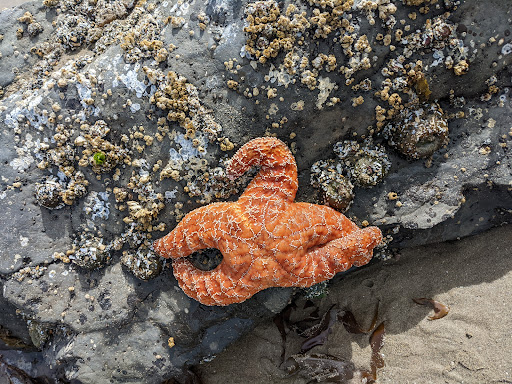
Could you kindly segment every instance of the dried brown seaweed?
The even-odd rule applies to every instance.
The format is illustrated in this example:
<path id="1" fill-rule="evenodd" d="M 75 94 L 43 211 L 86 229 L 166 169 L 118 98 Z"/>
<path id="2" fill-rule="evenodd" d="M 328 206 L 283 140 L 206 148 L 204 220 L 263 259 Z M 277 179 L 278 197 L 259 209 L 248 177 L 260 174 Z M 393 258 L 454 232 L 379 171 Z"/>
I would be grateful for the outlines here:
<path id="1" fill-rule="evenodd" d="M 317 382 L 323 382 L 346 383 L 353 378 L 356 371 L 354 364 L 350 361 L 344 360 L 334 356 L 323 354 L 313 354 L 309 355 L 297 354 L 289 357 L 286 361 L 283 367 L 290 375 L 297 374 L 307 379 L 316 381 Z"/>
<path id="2" fill-rule="evenodd" d="M 7 379 L 6 383 L 29 384 L 35 384 L 35 382 L 22 370 L 14 366 L 7 364 L 3 359 L 1 354 L 0 356 L 0 382 L 5 382 L 1 379 Z"/>
<path id="3" fill-rule="evenodd" d="M 301 353 L 305 353 L 314 347 L 318 345 L 322 345 L 326 342 L 328 337 L 332 330 L 332 326 L 337 322 L 338 311 L 333 304 L 328 311 L 324 314 L 319 324 L 315 325 L 310 331 L 310 335 L 307 340 L 305 340 L 301 347 Z"/>
<path id="4" fill-rule="evenodd" d="M 36 348 L 32 345 L 26 344 L 23 340 L 12 335 L 10 331 L 4 328 L 0 325 L 0 340 L 4 343 L 11 349 L 36 350 L 34 349 Z"/>
<path id="5" fill-rule="evenodd" d="M 384 367 L 384 361 L 383 356 L 380 351 L 384 344 L 385 329 L 384 328 L 384 322 L 383 322 L 377 326 L 371 335 L 369 340 L 372 352 L 371 356 L 370 365 L 370 371 L 361 371 L 361 375 L 363 379 L 366 379 L 365 383 L 370 384 L 375 382 L 377 378 L 377 369 Z"/>
<path id="6" fill-rule="evenodd" d="M 285 342 L 288 328 L 292 329 L 302 336 L 308 337 L 301 346 L 301 353 L 290 356 L 280 366 L 291 375 L 298 374 L 306 379 L 318 382 L 346 383 L 357 374 L 368 383 L 374 383 L 377 376 L 377 370 L 385 365 L 380 351 L 384 343 L 384 322 L 376 327 L 378 316 L 379 303 L 376 304 L 374 315 L 368 329 L 362 328 L 357 322 L 352 312 L 348 310 L 343 311 L 341 318 L 334 304 L 329 308 L 318 323 L 318 308 L 307 301 L 302 309 L 314 309 L 306 318 L 295 322 L 290 321 L 290 316 L 295 306 L 289 304 L 274 320 L 281 334 L 283 342 L 282 362 L 285 355 Z M 372 352 L 370 363 L 370 370 L 357 370 L 352 362 L 333 356 L 325 354 L 304 354 L 314 347 L 325 343 L 334 325 L 338 320 L 342 322 L 348 332 L 358 334 L 365 334 L 373 331 L 369 339 Z M 312 323 L 310 321 L 317 321 L 313 325 L 299 332 L 304 325 Z"/>
<path id="7" fill-rule="evenodd" d="M 447 305 L 441 303 L 435 300 L 427 298 L 416 298 L 418 299 L 413 298 L 412 300 L 416 303 L 420 305 L 431 306 L 434 310 L 434 315 L 428 317 L 428 320 L 435 320 L 440 319 L 446 316 L 448 313 L 450 309 Z"/>
<path id="8" fill-rule="evenodd" d="M 341 316 L 340 320 L 344 325 L 347 332 L 355 334 L 365 334 L 371 332 L 375 326 L 377 321 L 378 315 L 379 302 L 377 302 L 373 318 L 369 328 L 364 329 L 359 325 L 354 316 L 352 312 L 348 310 L 345 310 L 343 315 Z"/>
<path id="9" fill-rule="evenodd" d="M 290 322 L 290 318 L 292 310 L 296 307 L 293 303 L 288 305 L 278 314 L 274 317 L 273 322 L 277 327 L 280 333 L 282 341 L 281 363 L 285 362 L 284 361 L 286 344 L 287 327 Z"/>

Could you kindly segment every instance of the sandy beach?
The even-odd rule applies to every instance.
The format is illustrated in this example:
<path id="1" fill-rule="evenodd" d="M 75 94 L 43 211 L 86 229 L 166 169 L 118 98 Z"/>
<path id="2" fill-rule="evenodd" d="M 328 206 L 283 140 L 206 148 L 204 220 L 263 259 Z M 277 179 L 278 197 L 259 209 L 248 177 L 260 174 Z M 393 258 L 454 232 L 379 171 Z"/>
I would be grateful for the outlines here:
<path id="1" fill-rule="evenodd" d="M 380 301 L 378 323 L 385 321 L 385 342 L 382 351 L 386 367 L 378 370 L 377 383 L 512 383 L 512 342 L 510 331 L 512 324 L 510 294 L 512 290 L 512 227 L 511 225 L 458 241 L 404 250 L 393 259 L 377 263 L 355 272 L 331 285 L 327 296 L 313 301 L 323 314 L 334 304 L 340 309 L 349 308 L 364 328 L 370 324 L 376 303 Z M 281 358 L 281 338 L 276 325 L 270 322 L 259 326 L 251 333 L 234 344 L 208 364 L 199 366 L 199 375 L 205 384 L 230 383 L 305 383 L 309 381 L 297 375 L 289 376 L 278 368 Z M 360 369 L 369 369 L 371 351 L 367 335 L 349 334 L 338 321 L 324 346 L 315 347 L 307 353 L 323 353 L 350 360 Z M 428 307 L 417 305 L 411 299 L 421 297 L 432 298 L 450 307 L 448 315 L 441 319 L 431 321 L 427 318 L 435 312 Z M 286 356 L 298 353 L 304 339 L 291 333 L 287 337 Z M 298 308 L 305 301 L 298 300 Z M 301 317 L 298 309 L 294 316 Z"/>

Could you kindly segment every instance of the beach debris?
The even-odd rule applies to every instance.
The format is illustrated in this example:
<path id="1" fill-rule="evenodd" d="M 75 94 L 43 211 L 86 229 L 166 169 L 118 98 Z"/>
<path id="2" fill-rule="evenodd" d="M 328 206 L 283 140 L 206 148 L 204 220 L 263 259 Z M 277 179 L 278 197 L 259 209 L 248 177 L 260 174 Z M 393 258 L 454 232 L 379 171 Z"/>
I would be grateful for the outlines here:
<path id="1" fill-rule="evenodd" d="M 343 324 L 347 332 L 355 334 L 366 334 L 370 332 L 374 329 L 377 322 L 378 316 L 379 302 L 377 302 L 373 318 L 369 328 L 364 329 L 359 325 L 354 316 L 352 312 L 346 309 L 343 314 L 340 318 L 340 320 Z"/>
<path id="2" fill-rule="evenodd" d="M 440 319 L 446 316 L 448 313 L 450 309 L 448 306 L 435 300 L 426 298 L 413 298 L 412 300 L 417 304 L 427 306 L 431 306 L 434 310 L 434 315 L 428 317 L 428 320 L 435 320 Z"/>
<path id="3" fill-rule="evenodd" d="M 377 378 L 377 369 L 381 368 L 385 366 L 383 356 L 380 352 L 384 344 L 384 339 L 385 333 L 384 322 L 383 322 L 376 327 L 369 339 L 370 344 L 372 352 L 371 356 L 370 365 L 370 371 L 361 371 L 362 378 L 365 379 L 367 384 L 374 383 Z"/>
<path id="4" fill-rule="evenodd" d="M 308 379 L 320 382 L 328 382 L 345 383 L 357 374 L 368 383 L 375 383 L 377 370 L 385 365 L 380 351 L 383 346 L 384 334 L 384 326 L 383 322 L 376 327 L 378 316 L 379 302 L 377 302 L 371 323 L 368 328 L 363 328 L 356 320 L 352 312 L 348 310 L 339 311 L 334 304 L 326 311 L 320 319 L 318 314 L 319 308 L 310 300 L 306 300 L 302 308 L 303 312 L 309 311 L 308 316 L 296 321 L 291 320 L 293 311 L 297 309 L 297 305 L 292 303 L 285 307 L 281 313 L 274 317 L 274 322 L 279 330 L 282 340 L 281 367 L 291 375 L 297 374 Z M 369 341 L 372 351 L 370 363 L 370 370 L 362 370 L 356 369 L 353 363 L 335 356 L 323 354 L 307 354 L 313 347 L 325 344 L 329 335 L 332 331 L 333 327 L 338 321 L 343 324 L 347 332 L 355 334 L 367 334 L 372 332 Z M 285 360 L 286 350 L 286 339 L 288 330 L 292 330 L 300 336 L 308 338 L 302 343 L 300 353 L 292 355 Z"/>
<path id="5" fill-rule="evenodd" d="M 5 362 L 2 355 L 0 355 L 0 378 L 9 380 L 6 383 L 29 384 L 34 384 L 35 382 L 22 370 L 16 367 Z"/>
<path id="6" fill-rule="evenodd" d="M 313 354 L 309 355 L 297 354 L 289 357 L 282 367 L 291 375 L 298 374 L 304 378 L 318 382 L 329 382 L 344 383 L 353 378 L 356 371 L 354 363 L 331 355 L 323 354 Z"/>
<path id="7" fill-rule="evenodd" d="M 311 335 L 308 339 L 304 341 L 301 347 L 301 353 L 305 353 L 314 347 L 320 345 L 322 345 L 326 342 L 329 335 L 332 331 L 332 327 L 337 321 L 338 315 L 338 311 L 333 304 L 330 309 L 324 314 L 320 322 L 312 328 L 310 329 Z"/>

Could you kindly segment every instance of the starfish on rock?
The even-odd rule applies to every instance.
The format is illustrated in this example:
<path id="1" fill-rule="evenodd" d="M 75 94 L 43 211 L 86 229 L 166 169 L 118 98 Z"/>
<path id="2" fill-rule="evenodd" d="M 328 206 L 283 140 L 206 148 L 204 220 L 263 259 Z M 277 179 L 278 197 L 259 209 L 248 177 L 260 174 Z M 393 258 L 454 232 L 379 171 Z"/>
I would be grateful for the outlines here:
<path id="1" fill-rule="evenodd" d="M 370 261 L 374 248 L 382 239 L 381 231 L 376 227 L 359 228 L 342 214 L 326 206 L 294 202 L 298 186 L 296 162 L 288 147 L 276 138 L 266 137 L 252 140 L 241 147 L 232 159 L 227 168 L 227 173 L 232 180 L 240 176 L 253 166 L 259 166 L 260 170 L 237 201 L 214 203 L 192 211 L 167 235 L 154 243 L 154 249 L 161 256 L 173 259 L 174 274 L 180 286 L 187 295 L 206 305 L 225 305 L 242 302 L 258 292 L 269 287 L 306 287 L 330 279 L 338 272 L 347 270 L 352 266 L 362 266 Z M 210 248 L 219 249 L 224 259 L 214 270 L 208 271 L 199 270 L 185 257 L 197 251 Z"/>

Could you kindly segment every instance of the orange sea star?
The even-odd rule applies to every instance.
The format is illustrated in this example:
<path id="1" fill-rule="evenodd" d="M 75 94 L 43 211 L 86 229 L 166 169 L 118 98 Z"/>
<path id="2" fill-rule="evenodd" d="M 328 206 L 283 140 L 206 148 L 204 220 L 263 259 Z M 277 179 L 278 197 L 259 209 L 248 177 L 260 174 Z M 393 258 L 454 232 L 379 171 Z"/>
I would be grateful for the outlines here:
<path id="1" fill-rule="evenodd" d="M 180 286 L 187 295 L 206 305 L 225 305 L 242 302 L 258 292 L 269 287 L 309 286 L 330 279 L 338 272 L 368 263 L 372 256 L 373 249 L 382 239 L 381 231 L 376 227 L 359 228 L 342 214 L 326 206 L 306 203 L 295 203 L 294 199 L 298 188 L 296 162 L 288 147 L 275 137 L 256 138 L 242 146 L 232 159 L 227 168 L 228 176 L 233 179 L 243 175 L 251 166 L 259 166 L 260 170 L 237 201 L 214 203 L 192 211 L 167 235 L 154 243 L 154 250 L 162 256 L 173 259 L 174 274 Z M 223 254 L 223 260 L 213 271 L 203 271 L 195 268 L 190 261 L 183 258 L 196 251 L 215 247 Z"/>

